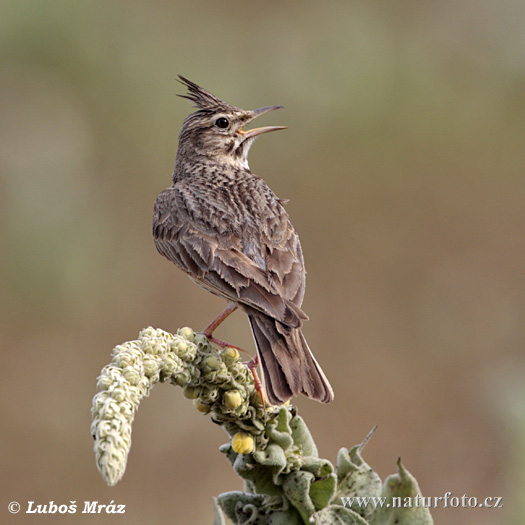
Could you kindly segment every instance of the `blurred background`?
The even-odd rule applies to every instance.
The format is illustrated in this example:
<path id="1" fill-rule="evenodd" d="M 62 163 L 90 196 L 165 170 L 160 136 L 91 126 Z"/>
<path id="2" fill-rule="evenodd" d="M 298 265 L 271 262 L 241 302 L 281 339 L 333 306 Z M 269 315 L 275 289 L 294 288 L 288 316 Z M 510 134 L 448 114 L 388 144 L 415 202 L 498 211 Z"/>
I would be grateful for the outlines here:
<path id="1" fill-rule="evenodd" d="M 503 497 L 504 509 L 434 509 L 436 524 L 523 524 L 525 453 L 525 271 L 525 31 L 525 5 L 521 0 L 363 1 L 288 2 L 97 0 L 85 1 L 3 1 L 0 22 L 0 69 L 1 387 L 2 523 L 56 523 L 56 516 L 9 515 L 9 501 L 66 504 L 87 501 L 126 504 L 126 516 L 69 515 L 67 523 L 212 523 L 212 496 L 243 487 L 218 448 L 228 437 L 170 385 L 158 385 L 137 414 L 127 472 L 116 488 L 106 487 L 95 465 L 89 426 L 96 378 L 115 345 L 134 338 L 148 325 L 171 331 L 186 325 L 201 330 L 225 304 L 199 288 L 155 251 L 151 233 L 152 207 L 158 193 L 170 184 L 180 125 L 191 109 L 175 76 L 181 73 L 230 103 L 246 109 L 278 104 L 287 109 L 265 116 L 262 125 L 288 125 L 290 130 L 262 137 L 251 150 L 250 165 L 280 197 L 290 199 L 287 208 L 300 235 L 309 274 L 304 310 L 311 316 L 304 333 L 336 391 L 336 401 L 326 407 L 306 399 L 296 399 L 324 457 L 334 461 L 339 448 L 358 444 L 376 423 L 378 430 L 364 451 L 365 460 L 384 478 L 395 472 L 398 455 L 417 478 L 424 496 Z M 216 335 L 254 352 L 247 319 L 237 312 Z"/>

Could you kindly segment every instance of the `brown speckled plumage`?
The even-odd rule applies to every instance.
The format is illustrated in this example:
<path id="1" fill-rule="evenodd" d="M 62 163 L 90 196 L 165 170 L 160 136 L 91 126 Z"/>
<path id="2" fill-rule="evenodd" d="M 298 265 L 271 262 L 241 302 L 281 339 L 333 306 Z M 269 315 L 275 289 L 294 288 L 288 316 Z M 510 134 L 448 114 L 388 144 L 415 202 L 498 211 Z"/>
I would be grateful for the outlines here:
<path id="1" fill-rule="evenodd" d="M 333 390 L 310 351 L 301 331 L 302 322 L 308 318 L 301 309 L 305 288 L 305 270 L 300 242 L 283 204 L 261 178 L 251 173 L 247 160 L 248 151 L 257 135 L 283 127 L 270 127 L 244 131 L 241 127 L 259 115 L 278 107 L 264 108 L 252 111 L 245 111 L 225 103 L 185 78 L 180 77 L 190 92 L 183 96 L 193 101 L 198 110 L 186 118 L 180 133 L 172 185 L 158 196 L 154 209 L 153 232 L 157 250 L 189 275 L 195 282 L 244 310 L 249 318 L 263 372 L 263 379 L 269 401 L 273 404 L 282 403 L 299 393 L 326 403 L 333 399 Z"/>

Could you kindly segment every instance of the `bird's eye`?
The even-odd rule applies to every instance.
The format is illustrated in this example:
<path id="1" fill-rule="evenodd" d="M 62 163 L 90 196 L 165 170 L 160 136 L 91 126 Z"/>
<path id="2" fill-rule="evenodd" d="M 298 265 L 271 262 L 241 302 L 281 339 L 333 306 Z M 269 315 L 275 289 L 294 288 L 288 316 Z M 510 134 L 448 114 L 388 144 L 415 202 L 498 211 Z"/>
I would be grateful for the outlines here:
<path id="1" fill-rule="evenodd" d="M 223 129 L 224 129 L 228 128 L 229 124 L 229 120 L 223 117 L 219 117 L 215 122 L 215 124 L 218 128 Z"/>

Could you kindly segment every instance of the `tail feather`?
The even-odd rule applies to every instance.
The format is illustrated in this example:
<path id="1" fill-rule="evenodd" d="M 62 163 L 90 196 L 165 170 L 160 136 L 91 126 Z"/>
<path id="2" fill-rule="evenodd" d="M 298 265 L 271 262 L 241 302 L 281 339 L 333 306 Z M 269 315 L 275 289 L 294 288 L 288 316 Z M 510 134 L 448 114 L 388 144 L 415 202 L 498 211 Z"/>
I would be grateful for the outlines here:
<path id="1" fill-rule="evenodd" d="M 310 398 L 326 403 L 334 399 L 333 389 L 327 379 L 310 350 L 300 328 L 288 330 L 279 329 L 278 322 L 267 316 L 262 315 L 250 314 L 249 319 L 256 344 L 263 374 L 263 379 L 269 402 L 273 404 L 282 404 L 295 395 L 302 394 Z"/>

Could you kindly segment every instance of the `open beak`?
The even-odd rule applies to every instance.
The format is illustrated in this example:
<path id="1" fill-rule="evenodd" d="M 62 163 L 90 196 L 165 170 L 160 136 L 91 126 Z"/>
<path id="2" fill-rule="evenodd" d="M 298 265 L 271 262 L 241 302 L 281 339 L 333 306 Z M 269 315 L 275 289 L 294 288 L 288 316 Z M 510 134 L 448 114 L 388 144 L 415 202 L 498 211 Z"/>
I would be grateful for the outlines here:
<path id="1" fill-rule="evenodd" d="M 237 131 L 246 139 L 253 138 L 264 133 L 285 129 L 287 129 L 287 126 L 268 126 L 266 127 L 255 128 L 247 131 L 244 131 L 242 128 Z M 278 109 L 282 109 L 284 106 L 271 106 L 269 107 L 265 107 L 250 111 L 251 116 L 248 122 L 265 113 Z"/>

